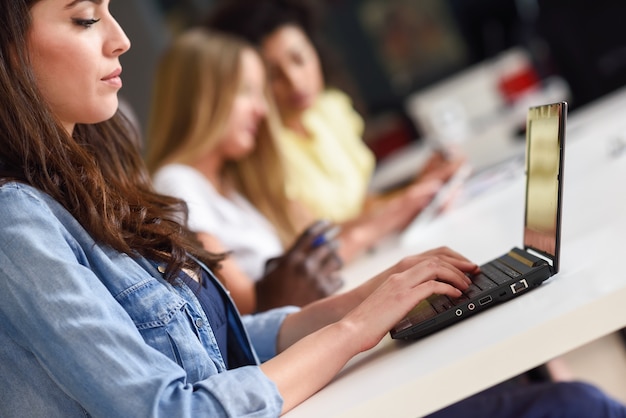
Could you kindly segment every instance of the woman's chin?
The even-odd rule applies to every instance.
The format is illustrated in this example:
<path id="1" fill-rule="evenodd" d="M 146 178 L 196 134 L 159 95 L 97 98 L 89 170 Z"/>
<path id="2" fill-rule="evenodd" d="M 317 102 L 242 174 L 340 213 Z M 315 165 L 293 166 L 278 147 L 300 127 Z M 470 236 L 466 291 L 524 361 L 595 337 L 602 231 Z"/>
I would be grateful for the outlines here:
<path id="1" fill-rule="evenodd" d="M 104 122 L 110 119 L 116 114 L 118 110 L 117 104 L 115 107 L 111 107 L 98 112 L 94 112 L 94 114 L 87 118 L 81 123 L 88 124 L 95 124 L 99 123 Z"/>

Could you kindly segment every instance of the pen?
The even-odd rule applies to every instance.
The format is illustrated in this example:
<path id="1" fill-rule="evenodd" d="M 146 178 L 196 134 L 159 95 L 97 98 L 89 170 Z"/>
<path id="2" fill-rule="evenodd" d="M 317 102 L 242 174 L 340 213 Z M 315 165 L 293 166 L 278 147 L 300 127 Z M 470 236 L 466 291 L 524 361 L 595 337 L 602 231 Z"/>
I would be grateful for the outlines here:
<path id="1" fill-rule="evenodd" d="M 318 247 L 325 244 L 330 241 L 331 241 L 338 236 L 341 230 L 340 226 L 334 226 L 323 233 L 319 234 L 312 243 L 312 247 Z"/>

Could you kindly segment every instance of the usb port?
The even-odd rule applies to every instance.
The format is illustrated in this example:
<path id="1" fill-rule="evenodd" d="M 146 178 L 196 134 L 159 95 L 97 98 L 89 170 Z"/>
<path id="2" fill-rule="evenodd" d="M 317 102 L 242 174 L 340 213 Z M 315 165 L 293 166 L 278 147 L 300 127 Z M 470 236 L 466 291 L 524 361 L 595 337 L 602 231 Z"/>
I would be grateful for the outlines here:
<path id="1" fill-rule="evenodd" d="M 515 283 L 510 286 L 511 290 L 512 290 L 513 294 L 515 294 L 528 288 L 528 283 L 527 285 L 526 279 L 522 279 Z"/>
<path id="2" fill-rule="evenodd" d="M 491 296 L 487 296 L 482 298 L 479 300 L 479 305 L 485 305 L 489 303 L 493 300 Z"/>

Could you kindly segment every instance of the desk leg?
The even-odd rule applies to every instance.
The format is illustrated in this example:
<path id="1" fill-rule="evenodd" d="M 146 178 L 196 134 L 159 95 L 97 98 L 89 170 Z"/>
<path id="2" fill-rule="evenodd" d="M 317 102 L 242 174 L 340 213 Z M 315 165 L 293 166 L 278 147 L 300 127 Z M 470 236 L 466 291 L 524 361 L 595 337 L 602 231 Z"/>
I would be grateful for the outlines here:
<path id="1" fill-rule="evenodd" d="M 553 381 L 553 379 L 549 369 L 545 363 L 541 365 L 536 367 L 530 370 L 525 373 L 529 381 L 534 383 L 537 382 L 546 382 Z"/>

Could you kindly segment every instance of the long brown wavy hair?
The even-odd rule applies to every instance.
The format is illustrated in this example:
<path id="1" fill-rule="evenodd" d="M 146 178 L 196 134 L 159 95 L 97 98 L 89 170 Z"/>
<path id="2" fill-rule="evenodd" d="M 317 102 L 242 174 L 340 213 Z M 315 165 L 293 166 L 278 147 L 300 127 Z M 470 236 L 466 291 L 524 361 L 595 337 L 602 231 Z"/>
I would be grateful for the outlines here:
<path id="1" fill-rule="evenodd" d="M 196 257 L 215 269 L 224 256 L 207 253 L 184 226 L 186 207 L 180 200 L 156 194 L 152 189 L 138 146 L 139 142 L 127 119 L 119 111 L 109 120 L 92 125 L 77 124 L 71 138 L 56 118 L 40 92 L 29 61 L 27 35 L 31 24 L 30 9 L 38 0 L 0 0 L 0 112 L 0 184 L 11 180 L 23 182 L 37 188 L 51 196 L 67 209 L 96 240 L 132 257 L 143 256 L 156 261 L 167 263 L 166 277 L 171 281 L 180 269 L 187 268 L 198 271 L 198 267 L 192 257 Z"/>

